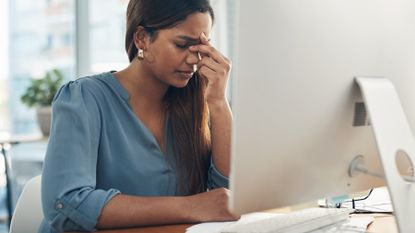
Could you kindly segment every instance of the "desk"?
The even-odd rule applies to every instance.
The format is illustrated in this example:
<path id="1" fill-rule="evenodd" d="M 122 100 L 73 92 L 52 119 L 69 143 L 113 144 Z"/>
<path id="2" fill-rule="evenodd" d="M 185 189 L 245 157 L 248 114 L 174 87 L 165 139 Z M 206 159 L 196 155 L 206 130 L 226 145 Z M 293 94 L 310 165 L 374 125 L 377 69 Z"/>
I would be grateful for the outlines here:
<path id="1" fill-rule="evenodd" d="M 360 214 L 358 215 L 352 215 L 353 218 L 357 218 L 363 216 L 372 216 L 375 218 L 373 223 L 369 227 L 367 233 L 396 233 L 398 232 L 396 228 L 395 221 L 394 217 L 390 215 L 376 214 Z M 165 232 L 172 233 L 185 233 L 187 228 L 191 226 L 191 224 L 183 224 L 179 225 L 173 225 L 153 227 L 147 227 L 137 228 L 118 230 L 111 230 L 99 231 L 96 233 L 167 233 Z"/>
<path id="2" fill-rule="evenodd" d="M 187 228 L 193 225 L 191 224 L 181 224 L 177 225 L 172 225 L 153 227 L 147 227 L 135 228 L 119 230 L 112 230 L 98 231 L 95 233 L 185 233 Z"/>
<path id="3" fill-rule="evenodd" d="M 369 227 L 367 232 L 370 233 L 398 233 L 394 216 L 385 214 L 371 214 L 368 216 L 372 216 L 374 217 L 374 221 L 373 222 Z"/>

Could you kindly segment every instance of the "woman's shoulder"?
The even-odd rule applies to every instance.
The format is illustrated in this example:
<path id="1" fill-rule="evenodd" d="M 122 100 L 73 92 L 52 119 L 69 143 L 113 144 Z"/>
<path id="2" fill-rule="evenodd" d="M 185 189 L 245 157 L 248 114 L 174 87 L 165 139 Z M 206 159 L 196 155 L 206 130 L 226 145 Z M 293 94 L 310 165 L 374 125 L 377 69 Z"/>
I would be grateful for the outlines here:
<path id="1" fill-rule="evenodd" d="M 104 90 L 102 87 L 102 79 L 105 79 L 105 76 L 109 74 L 104 73 L 88 76 L 82 77 L 68 82 L 63 84 L 55 96 L 54 101 L 58 100 L 80 100 L 93 99 L 97 99 L 101 95 Z"/>
<path id="2" fill-rule="evenodd" d="M 81 77 L 74 80 L 68 82 L 67 85 L 73 85 L 84 90 L 85 91 L 97 90 L 101 88 L 102 84 L 106 82 L 104 81 L 109 78 L 111 75 L 108 71 L 104 73 L 96 74 L 88 76 Z"/>

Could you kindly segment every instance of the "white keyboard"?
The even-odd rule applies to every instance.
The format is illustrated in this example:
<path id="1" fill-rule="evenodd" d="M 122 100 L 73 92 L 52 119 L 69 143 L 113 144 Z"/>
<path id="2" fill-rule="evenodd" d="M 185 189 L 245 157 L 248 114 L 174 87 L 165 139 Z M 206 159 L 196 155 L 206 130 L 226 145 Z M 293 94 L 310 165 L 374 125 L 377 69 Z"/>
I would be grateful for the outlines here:
<path id="1" fill-rule="evenodd" d="M 236 223 L 226 227 L 220 231 L 223 233 L 298 233 L 304 233 L 341 222 L 345 221 L 349 218 L 349 214 L 353 212 L 353 209 L 341 208 L 310 208 L 282 215 L 277 215 L 277 216 L 252 222 L 244 223 Z"/>

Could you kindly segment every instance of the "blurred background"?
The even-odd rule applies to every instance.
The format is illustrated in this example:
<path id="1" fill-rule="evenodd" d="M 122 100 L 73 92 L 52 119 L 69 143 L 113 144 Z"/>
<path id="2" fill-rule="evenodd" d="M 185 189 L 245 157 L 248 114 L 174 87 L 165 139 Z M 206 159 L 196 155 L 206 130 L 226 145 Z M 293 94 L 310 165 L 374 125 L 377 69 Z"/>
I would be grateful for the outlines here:
<path id="1" fill-rule="evenodd" d="M 28 88 L 41 88 L 44 83 L 34 84 L 33 80 L 48 80 L 47 85 L 59 85 L 67 81 L 86 75 L 121 69 L 129 64 L 124 48 L 125 20 L 125 13 L 128 0 L 38 0 L 34 1 L 20 0 L 0 0 L 0 7 L 0 142 L 7 154 L 10 170 L 10 179 L 13 206 L 14 206 L 24 185 L 28 179 L 41 173 L 43 160 L 47 143 L 47 136 L 34 140 L 16 140 L 13 145 L 7 140 L 16 136 L 23 136 L 42 135 L 37 118 L 39 105 L 30 106 L 22 101 L 21 96 L 28 93 Z M 215 11 L 216 19 L 212 35 L 212 43 L 224 54 L 232 60 L 234 56 L 233 47 L 235 0 L 212 0 L 211 3 Z M 5 166 L 4 160 L 0 159 L 0 233 L 7 232 L 7 218 Z M 47 78 L 47 74 L 56 69 L 62 77 L 62 82 L 54 82 L 53 75 Z M 227 95 L 231 100 L 231 94 L 229 90 Z"/>

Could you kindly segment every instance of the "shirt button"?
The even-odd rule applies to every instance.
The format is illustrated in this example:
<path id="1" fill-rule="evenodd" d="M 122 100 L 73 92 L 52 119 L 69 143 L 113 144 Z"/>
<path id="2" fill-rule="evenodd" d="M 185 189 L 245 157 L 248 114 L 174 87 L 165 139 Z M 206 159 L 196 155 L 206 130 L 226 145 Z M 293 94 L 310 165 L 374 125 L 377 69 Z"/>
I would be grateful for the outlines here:
<path id="1" fill-rule="evenodd" d="M 64 205 L 62 203 L 58 203 L 56 206 L 57 209 L 63 209 Z"/>

